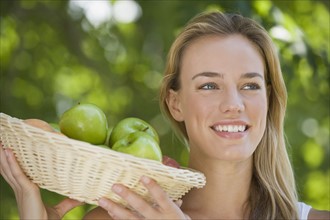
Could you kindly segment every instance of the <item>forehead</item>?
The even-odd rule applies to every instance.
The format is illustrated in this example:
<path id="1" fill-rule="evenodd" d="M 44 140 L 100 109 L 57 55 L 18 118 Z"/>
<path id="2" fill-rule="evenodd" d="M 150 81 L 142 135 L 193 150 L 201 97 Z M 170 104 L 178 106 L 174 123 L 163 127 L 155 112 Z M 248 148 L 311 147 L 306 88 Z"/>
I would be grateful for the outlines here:
<path id="1" fill-rule="evenodd" d="M 225 72 L 239 72 L 240 74 L 246 72 L 257 72 L 264 73 L 264 65 L 262 56 L 253 44 L 245 37 L 237 34 L 237 35 L 222 36 L 214 35 L 204 36 L 194 40 L 190 45 L 188 45 L 183 54 L 181 66 L 182 74 L 188 73 L 192 74 L 205 71 Z"/>

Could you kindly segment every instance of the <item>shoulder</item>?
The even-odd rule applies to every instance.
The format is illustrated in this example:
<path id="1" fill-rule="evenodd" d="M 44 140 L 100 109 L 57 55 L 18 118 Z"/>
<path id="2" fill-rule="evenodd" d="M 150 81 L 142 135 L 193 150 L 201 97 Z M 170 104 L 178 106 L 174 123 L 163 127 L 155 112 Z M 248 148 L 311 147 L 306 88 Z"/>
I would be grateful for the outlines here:
<path id="1" fill-rule="evenodd" d="M 330 218 L 330 211 L 325 211 L 321 210 L 311 209 L 308 215 L 308 219 L 310 220 L 319 219 L 329 220 Z"/>
<path id="2" fill-rule="evenodd" d="M 95 208 L 90 211 L 84 216 L 83 220 L 87 220 L 102 219 L 107 219 L 112 220 L 112 219 L 108 213 L 104 209 L 100 207 L 97 207 Z"/>

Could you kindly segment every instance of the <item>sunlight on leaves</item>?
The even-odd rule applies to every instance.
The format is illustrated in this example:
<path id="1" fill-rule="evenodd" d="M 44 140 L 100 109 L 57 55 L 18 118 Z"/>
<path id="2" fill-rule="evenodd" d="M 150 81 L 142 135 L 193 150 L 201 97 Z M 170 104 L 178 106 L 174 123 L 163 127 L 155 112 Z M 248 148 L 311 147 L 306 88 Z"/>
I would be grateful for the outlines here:
<path id="1" fill-rule="evenodd" d="M 323 162 L 324 158 L 324 151 L 322 147 L 314 142 L 313 140 L 308 140 L 303 146 L 303 155 L 305 162 L 310 166 L 308 167 L 315 168 L 317 167 Z"/>
<path id="2" fill-rule="evenodd" d="M 329 149 L 330 145 L 330 117 L 326 117 L 320 122 L 322 122 L 318 132 L 315 138 L 317 143 L 323 146 L 327 149 Z M 328 156 L 327 158 L 328 162 L 330 159 Z M 330 154 L 329 150 L 327 153 Z"/>
<path id="3" fill-rule="evenodd" d="M 108 102 L 109 108 L 113 113 L 118 114 L 122 112 L 125 108 L 126 107 L 131 103 L 133 95 L 132 91 L 129 87 L 123 86 L 121 86 L 109 94 L 109 104 Z"/>
<path id="4" fill-rule="evenodd" d="M 73 66 L 71 67 L 64 67 L 60 69 L 56 75 L 54 85 L 55 90 L 59 93 L 72 98 L 73 99 L 77 99 L 84 94 L 89 92 L 95 87 L 100 86 L 99 83 L 100 83 L 98 75 L 92 71 L 82 66 Z"/>
<path id="5" fill-rule="evenodd" d="M 82 99 L 82 101 L 85 100 L 85 102 L 92 103 L 98 106 L 103 110 L 106 111 L 110 109 L 111 108 L 109 104 L 112 100 L 109 97 L 106 91 L 101 87 L 95 87 L 95 88 L 91 90 L 87 95 L 86 93 L 86 97 Z"/>
<path id="6" fill-rule="evenodd" d="M 319 171 L 315 171 L 308 174 L 306 183 L 304 189 L 304 193 L 309 200 L 311 206 L 312 204 L 313 208 L 320 209 L 324 209 L 329 210 L 329 205 L 327 205 L 330 198 L 328 187 L 330 183 L 329 179 L 329 172 L 327 173 L 323 173 Z"/>
<path id="7" fill-rule="evenodd" d="M 26 1 L 21 0 L 20 3 L 22 7 L 23 8 L 27 9 L 31 9 L 34 8 L 37 3 L 37 2 L 36 0 L 32 0 Z"/>
<path id="8" fill-rule="evenodd" d="M 18 45 L 20 41 L 20 39 L 16 31 L 16 23 L 14 19 L 10 17 L 1 17 L 0 22 L 0 43 L 1 41 L 0 50 L 0 59 L 1 67 L 4 68 L 8 63 L 14 50 L 15 50 Z"/>
<path id="9" fill-rule="evenodd" d="M 40 40 L 39 35 L 33 30 L 29 30 L 24 34 L 23 38 L 24 46 L 25 49 L 32 49 L 36 47 Z"/>
<path id="10" fill-rule="evenodd" d="M 32 58 L 30 54 L 25 51 L 22 51 L 22 52 L 18 54 L 15 60 L 14 59 L 15 67 L 19 70 L 25 70 L 29 68 L 32 64 Z"/>
<path id="11" fill-rule="evenodd" d="M 264 16 L 268 16 L 269 15 L 269 11 L 271 10 L 272 5 L 271 1 L 267 0 L 262 0 L 264 1 L 255 1 L 253 2 L 253 6 L 258 14 L 264 17 Z"/>
<path id="12" fill-rule="evenodd" d="M 24 99 L 28 105 L 33 106 L 40 106 L 42 102 L 44 97 L 42 93 L 38 87 L 25 80 L 20 78 L 16 78 L 14 81 L 12 89 L 12 92 L 14 96 L 19 97 Z"/>
<path id="13" fill-rule="evenodd" d="M 305 9 L 309 16 L 305 16 L 298 20 L 297 20 L 304 28 L 304 33 L 305 31 L 307 41 L 315 48 L 322 50 L 329 48 L 329 23 L 330 19 L 329 14 L 329 9 L 327 9 L 325 5 L 320 2 L 299 1 L 299 7 L 297 8 Z M 301 5 L 308 5 L 305 7 Z"/>
<path id="14" fill-rule="evenodd" d="M 302 128 L 301 126 L 302 131 L 306 136 L 311 137 L 315 137 L 317 134 L 319 130 L 319 128 L 318 121 L 316 119 L 312 118 L 308 118 L 304 120 L 302 124 Z"/>

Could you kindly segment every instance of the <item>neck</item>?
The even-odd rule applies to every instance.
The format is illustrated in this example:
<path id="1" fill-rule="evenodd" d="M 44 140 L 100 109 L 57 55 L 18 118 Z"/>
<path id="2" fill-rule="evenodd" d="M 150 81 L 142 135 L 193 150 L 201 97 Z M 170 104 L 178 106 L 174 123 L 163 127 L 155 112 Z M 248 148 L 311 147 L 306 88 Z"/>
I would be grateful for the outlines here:
<path id="1" fill-rule="evenodd" d="M 192 168 L 198 170 L 204 173 L 206 177 L 206 186 L 201 189 L 193 189 L 184 197 L 182 209 L 193 218 L 204 218 L 241 219 L 246 218 L 246 207 L 249 195 L 252 175 L 252 157 L 244 161 L 233 162 L 214 160 L 208 158 L 203 162 L 200 157 L 199 160 L 192 158 L 193 162 L 188 165 Z"/>

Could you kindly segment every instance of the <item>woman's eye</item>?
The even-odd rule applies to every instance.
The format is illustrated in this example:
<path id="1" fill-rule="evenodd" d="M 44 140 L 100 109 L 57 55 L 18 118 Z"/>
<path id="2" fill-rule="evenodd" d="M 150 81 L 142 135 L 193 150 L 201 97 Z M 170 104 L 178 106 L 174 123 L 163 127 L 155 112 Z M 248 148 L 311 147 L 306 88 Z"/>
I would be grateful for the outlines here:
<path id="1" fill-rule="evenodd" d="M 255 83 L 247 83 L 249 84 L 245 84 L 242 88 L 244 90 L 259 90 L 261 88 L 259 84 Z"/>
<path id="2" fill-rule="evenodd" d="M 213 83 L 205 83 L 207 84 L 203 84 L 203 85 L 199 87 L 199 89 L 206 90 L 211 90 L 218 89 L 218 88 L 217 84 Z"/>

